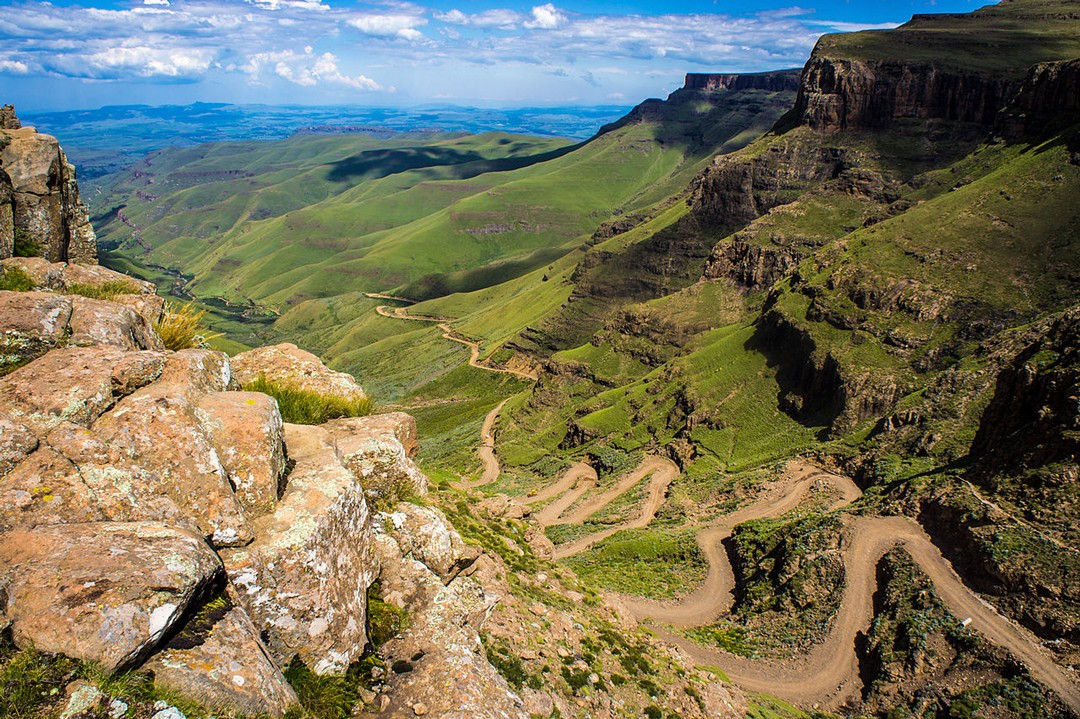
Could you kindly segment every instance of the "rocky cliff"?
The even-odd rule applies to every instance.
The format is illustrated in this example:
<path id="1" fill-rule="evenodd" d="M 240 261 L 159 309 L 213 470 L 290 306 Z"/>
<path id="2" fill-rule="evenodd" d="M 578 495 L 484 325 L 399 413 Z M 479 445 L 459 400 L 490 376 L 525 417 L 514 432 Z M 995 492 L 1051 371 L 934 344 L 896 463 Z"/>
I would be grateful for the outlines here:
<path id="1" fill-rule="evenodd" d="M 755 73 L 726 74 L 686 73 L 683 90 L 711 92 L 723 90 L 736 91 L 753 89 L 774 92 L 795 92 L 799 90 L 801 69 L 796 69 Z"/>
<path id="2" fill-rule="evenodd" d="M 97 251 L 95 234 L 89 220 L 88 209 L 80 198 L 75 169 L 67 160 L 55 137 L 38 133 L 33 127 L 22 127 L 12 107 L 7 105 L 0 120 L 0 259 L 19 254 L 39 255 L 55 262 L 96 262 Z"/>

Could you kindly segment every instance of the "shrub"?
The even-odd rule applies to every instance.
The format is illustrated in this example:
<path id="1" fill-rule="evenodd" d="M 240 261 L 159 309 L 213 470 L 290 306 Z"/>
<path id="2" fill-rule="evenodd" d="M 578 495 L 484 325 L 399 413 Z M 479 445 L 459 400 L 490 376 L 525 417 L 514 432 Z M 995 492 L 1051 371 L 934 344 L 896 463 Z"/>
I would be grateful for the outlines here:
<path id="1" fill-rule="evenodd" d="M 67 284 L 66 293 L 73 294 L 93 299 L 112 300 L 120 295 L 129 294 L 135 294 L 139 291 L 129 282 L 121 280 L 115 280 L 96 285 L 80 283 Z"/>
<path id="2" fill-rule="evenodd" d="M 17 228 L 14 233 L 14 240 L 13 255 L 17 257 L 34 257 L 41 256 L 41 248 L 40 243 L 33 239 L 32 235 L 24 229 Z"/>
<path id="3" fill-rule="evenodd" d="M 34 285 L 33 279 L 21 268 L 16 266 L 11 266 L 3 269 L 0 273 L 0 290 L 17 291 L 29 291 L 33 289 Z"/>
<path id="4" fill-rule="evenodd" d="M 320 393 L 261 376 L 244 387 L 245 391 L 261 392 L 276 399 L 284 422 L 298 424 L 320 424 L 335 418 L 364 416 L 373 413 L 373 402 L 367 397 L 356 399 Z"/>
<path id="5" fill-rule="evenodd" d="M 211 332 L 201 325 L 207 311 L 196 308 L 193 304 L 179 305 L 171 303 L 166 303 L 162 316 L 155 325 L 155 329 L 168 349 L 175 351 L 202 346 L 211 339 L 222 336 L 221 333 Z"/>

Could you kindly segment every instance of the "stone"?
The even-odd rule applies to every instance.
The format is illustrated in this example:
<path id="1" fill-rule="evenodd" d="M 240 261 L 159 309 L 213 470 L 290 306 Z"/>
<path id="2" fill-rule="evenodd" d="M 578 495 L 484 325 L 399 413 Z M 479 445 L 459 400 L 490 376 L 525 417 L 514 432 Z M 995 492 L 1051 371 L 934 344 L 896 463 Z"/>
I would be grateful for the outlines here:
<path id="1" fill-rule="evenodd" d="M 190 637 L 185 629 L 165 649 L 154 656 L 144 667 L 153 672 L 155 684 L 208 707 L 225 707 L 247 715 L 281 717 L 291 708 L 298 706 L 297 696 L 277 666 L 273 663 L 254 626 L 243 609 L 234 606 L 209 627 L 201 627 Z"/>
<path id="2" fill-rule="evenodd" d="M 95 713 L 104 707 L 107 697 L 103 692 L 93 685 L 81 680 L 68 685 L 65 689 L 68 701 L 64 709 L 59 715 L 59 719 L 74 719 L 85 713 Z"/>
<path id="3" fill-rule="evenodd" d="M 415 421 L 411 416 L 401 413 L 386 416 L 382 415 L 332 420 L 323 425 L 332 433 L 343 463 L 357 478 L 375 500 L 393 500 L 427 494 L 428 479 L 410 458 L 408 447 L 415 443 Z"/>
<path id="4" fill-rule="evenodd" d="M 127 294 L 118 296 L 113 300 L 130 308 L 147 320 L 152 326 L 159 322 L 164 312 L 165 304 L 165 298 L 152 294 Z"/>
<path id="5" fill-rule="evenodd" d="M 234 380 L 229 359 L 225 353 L 206 349 L 193 348 L 178 351 L 168 355 L 166 365 L 159 379 L 159 383 L 170 385 L 186 396 L 195 397 L 208 393 L 241 388 Z"/>
<path id="6" fill-rule="evenodd" d="M 206 430 L 233 487 L 235 495 L 250 518 L 272 512 L 276 504 L 285 469 L 282 419 L 275 400 L 265 394 L 246 392 L 217 392 L 202 396 L 197 401 L 196 414 Z"/>
<path id="7" fill-rule="evenodd" d="M 80 285 L 97 288 L 107 284 L 121 283 L 128 285 L 131 289 L 130 294 L 155 295 L 156 289 L 153 283 L 124 274 L 96 264 L 73 263 L 59 263 L 61 275 L 62 288 L 67 289 L 74 285 Z"/>
<path id="8" fill-rule="evenodd" d="M 135 665 L 149 653 L 195 598 L 220 572 L 221 561 L 197 534 L 152 522 L 111 523 L 101 522 L 12 530 L 0 535 L 0 585 L 6 589 L 7 599 L 4 615 L 11 625 L 16 644 L 98 663 L 108 672 Z"/>
<path id="9" fill-rule="evenodd" d="M 60 422 L 71 422 L 89 427 L 120 398 L 152 382 L 161 372 L 165 364 L 163 353 L 145 352 L 127 352 L 113 347 L 97 346 L 82 348 L 63 348 L 53 350 L 0 380 L 0 405 L 29 426 L 45 432 Z"/>
<path id="10" fill-rule="evenodd" d="M 216 547 L 243 546 L 254 538 L 252 528 L 234 492 L 211 440 L 196 414 L 196 403 L 201 394 L 196 383 L 204 380 L 212 385 L 223 377 L 214 373 L 217 367 L 203 368 L 209 379 L 202 372 L 190 377 L 191 366 L 186 360 L 177 365 L 175 354 L 168 358 L 160 380 L 122 399 L 112 411 L 100 418 L 93 427 L 96 434 L 130 459 L 159 476 L 166 494 L 184 510 Z M 179 383 L 184 378 L 191 380 L 191 384 Z"/>
<path id="11" fill-rule="evenodd" d="M 166 706 L 155 712 L 150 719 L 186 719 L 186 716 L 176 707 L 166 705 Z"/>
<path id="12" fill-rule="evenodd" d="M 69 298 L 45 292 L 22 292 L 0 291 L 0 369 L 19 365 L 42 355 L 50 349 L 66 341 L 66 334 L 72 310 L 72 304 Z"/>
<path id="13" fill-rule="evenodd" d="M 32 279 L 35 289 L 60 291 L 64 289 L 63 270 L 66 263 L 55 263 L 41 257 L 10 257 L 0 261 L 5 269 L 13 267 L 20 269 Z"/>
<path id="14" fill-rule="evenodd" d="M 421 562 L 444 582 L 448 582 L 476 559 L 480 553 L 478 548 L 466 544 L 438 509 L 402 502 L 397 505 L 392 513 L 380 515 L 383 529 L 394 538 L 404 556 Z"/>
<path id="15" fill-rule="evenodd" d="M 273 659 L 282 667 L 297 656 L 317 674 L 341 674 L 361 656 L 366 642 L 367 590 L 379 572 L 372 545 L 371 519 L 361 485 L 339 462 L 331 434 L 319 427 L 284 424 L 288 456 L 296 463 L 290 474 L 286 488 L 273 513 L 254 520 L 256 539 L 249 547 L 221 552 L 237 600 L 264 634 Z"/>
<path id="16" fill-rule="evenodd" d="M 358 400 L 367 396 L 351 375 L 328 369 L 318 357 L 290 343 L 284 343 L 254 349 L 238 354 L 232 358 L 233 369 L 240 384 L 246 386 L 262 377 L 313 392 Z"/>
<path id="17" fill-rule="evenodd" d="M 38 441 L 33 432 L 24 425 L 10 417 L 0 414 L 0 477 L 5 475 L 26 458 L 38 445 Z"/>
<path id="18" fill-rule="evenodd" d="M 78 296 L 71 296 L 72 310 L 70 319 L 71 343 L 78 346 L 101 345 L 114 345 L 130 350 L 154 350 L 163 351 L 165 347 L 151 324 L 145 317 L 129 307 L 119 303 Z"/>

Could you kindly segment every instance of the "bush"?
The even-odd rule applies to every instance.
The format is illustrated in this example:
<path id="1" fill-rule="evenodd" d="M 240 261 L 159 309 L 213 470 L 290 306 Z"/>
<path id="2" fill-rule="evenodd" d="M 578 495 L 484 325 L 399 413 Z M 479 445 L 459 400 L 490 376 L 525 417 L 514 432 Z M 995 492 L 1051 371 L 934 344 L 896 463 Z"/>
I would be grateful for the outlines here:
<path id="1" fill-rule="evenodd" d="M 259 392 L 269 395 L 277 400 L 282 417 L 285 422 L 297 424 L 321 424 L 334 418 L 365 416 L 373 412 L 373 402 L 368 398 L 354 399 L 333 395 L 324 394 L 261 376 L 243 388 L 247 391 Z"/>
<path id="2" fill-rule="evenodd" d="M 34 240 L 30 233 L 24 229 L 17 228 L 14 233 L 14 240 L 13 255 L 17 257 L 36 257 L 41 256 L 41 244 Z"/>
<path id="3" fill-rule="evenodd" d="M 78 295 L 93 299 L 112 300 L 121 295 L 138 293 L 137 288 L 129 282 L 121 280 L 115 280 L 96 285 L 80 283 L 67 284 L 66 293 Z"/>
<path id="4" fill-rule="evenodd" d="M 0 273 L 0 290 L 15 291 L 29 291 L 33 289 L 34 285 L 33 279 L 21 268 L 16 266 L 11 266 L 3 269 Z"/>
<path id="5" fill-rule="evenodd" d="M 221 333 L 211 332 L 201 325 L 207 311 L 201 310 L 190 304 L 179 306 L 173 303 L 166 303 L 162 316 L 155 325 L 155 329 L 168 349 L 175 351 L 202 346 L 211 339 L 222 336 Z"/>

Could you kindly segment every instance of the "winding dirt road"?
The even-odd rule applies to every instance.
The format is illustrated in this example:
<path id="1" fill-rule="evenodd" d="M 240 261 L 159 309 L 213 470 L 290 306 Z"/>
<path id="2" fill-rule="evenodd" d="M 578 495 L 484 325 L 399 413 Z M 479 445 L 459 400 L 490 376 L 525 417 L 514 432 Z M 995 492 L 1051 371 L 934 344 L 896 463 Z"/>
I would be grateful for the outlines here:
<path id="1" fill-rule="evenodd" d="M 764 692 L 799 704 L 835 709 L 863 690 L 855 648 L 856 635 L 868 630 L 872 617 L 872 599 L 877 587 L 876 568 L 884 553 L 900 545 L 932 580 L 939 596 L 955 615 L 970 619 L 968 625 L 994 643 L 1006 648 L 1076 713 L 1080 715 L 1080 688 L 1075 677 L 1055 664 L 1033 635 L 1004 617 L 966 586 L 917 522 L 904 517 L 858 517 L 846 519 L 842 546 L 846 582 L 839 610 L 829 636 L 806 655 L 782 661 L 748 659 L 694 643 L 667 627 L 688 628 L 712 623 L 729 613 L 733 602 L 734 576 L 723 542 L 738 524 L 755 519 L 780 516 L 798 506 L 813 486 L 829 487 L 840 494 L 830 509 L 839 509 L 858 499 L 862 492 L 851 480 L 800 462 L 791 462 L 783 478 L 754 503 L 704 526 L 696 538 L 710 565 L 706 580 L 698 589 L 680 601 L 666 603 L 619 595 L 615 597 L 638 619 L 650 622 L 659 636 L 682 649 L 696 663 L 722 668 L 737 685 L 747 690 Z M 543 524 L 581 522 L 632 487 L 629 474 L 611 490 L 585 503 L 568 517 L 560 517 L 591 485 L 583 481 L 574 492 L 566 476 L 543 492 L 545 498 L 558 496 L 556 489 L 566 493 L 535 517 Z M 556 547 L 557 559 L 581 552 L 622 528 L 648 526 L 660 505 L 673 476 L 663 484 L 663 493 L 652 492 L 639 516 L 614 528 Z M 641 466 L 634 472 L 639 480 L 645 475 Z"/>
<path id="2" fill-rule="evenodd" d="M 501 473 L 501 467 L 495 452 L 494 434 L 493 430 L 495 422 L 499 413 L 509 398 L 499 403 L 486 415 L 481 428 L 481 445 L 478 453 L 481 459 L 483 470 L 480 480 L 460 482 L 457 486 L 462 489 L 473 489 L 496 481 Z"/>

